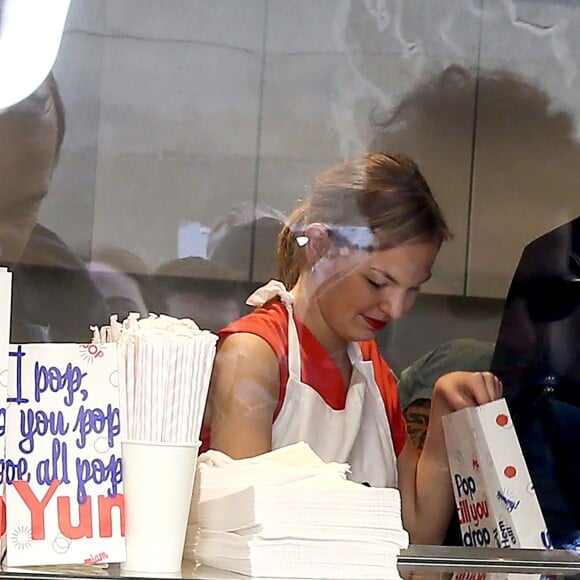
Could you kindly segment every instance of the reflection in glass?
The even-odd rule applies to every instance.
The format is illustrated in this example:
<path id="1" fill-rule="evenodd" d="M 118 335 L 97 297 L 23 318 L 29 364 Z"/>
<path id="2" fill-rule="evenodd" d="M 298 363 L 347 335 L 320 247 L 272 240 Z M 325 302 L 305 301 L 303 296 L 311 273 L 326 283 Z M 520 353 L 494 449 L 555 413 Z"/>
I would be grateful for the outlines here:
<path id="1" fill-rule="evenodd" d="M 580 217 L 536 239 L 525 248 L 511 285 L 494 355 L 492 367 L 503 379 L 505 393 L 552 540 L 556 547 L 580 548 L 580 500 L 578 491 L 580 472 L 577 453 L 580 448 Z"/>

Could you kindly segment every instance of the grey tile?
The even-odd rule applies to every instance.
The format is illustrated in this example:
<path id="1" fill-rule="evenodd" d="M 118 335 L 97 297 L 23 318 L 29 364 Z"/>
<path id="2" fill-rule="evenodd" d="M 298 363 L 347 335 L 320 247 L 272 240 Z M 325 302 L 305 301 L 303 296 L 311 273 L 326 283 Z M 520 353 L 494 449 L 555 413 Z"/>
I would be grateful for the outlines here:
<path id="1" fill-rule="evenodd" d="M 195 221 L 211 228 L 225 217 L 231 208 L 251 197 L 254 185 L 254 159 L 249 157 L 206 156 L 180 153 L 162 155 L 140 154 L 129 154 L 100 157 L 96 200 L 93 244 L 95 249 L 111 246 L 129 250 L 140 256 L 152 269 L 177 257 L 178 227 L 185 222 Z M 246 272 L 245 280 L 249 277 L 249 244 L 242 252 L 241 262 L 235 267 Z"/>
<path id="2" fill-rule="evenodd" d="M 178 41 L 215 45 L 246 51 L 260 52 L 262 47 L 265 7 L 265 0 L 182 0 L 108 0 L 107 5 L 107 19 L 108 35 Z"/>
<path id="3" fill-rule="evenodd" d="M 362 52 L 397 55 L 406 60 L 421 59 L 422 55 L 444 55 L 451 60 L 471 59 L 472 52 L 477 46 L 478 16 L 466 0 L 446 0 L 445 4 L 438 0 L 390 0 L 382 2 L 369 2 L 362 0 L 301 0 L 290 2 L 286 0 L 271 0 L 269 5 L 267 45 L 269 53 L 301 54 L 306 53 L 351 53 Z"/>
<path id="4" fill-rule="evenodd" d="M 268 9 L 267 52 L 273 54 L 282 53 L 286 54 L 299 53 L 333 53 L 337 51 L 336 45 L 333 37 L 333 28 L 337 13 L 347 7 L 349 3 L 342 0 L 296 0 L 289 2 L 285 0 L 270 0 Z"/>
<path id="5" fill-rule="evenodd" d="M 261 65 L 253 56 L 221 48 L 116 39 L 107 41 L 103 78 L 101 146 L 113 151 L 181 151 L 243 155 L 254 152 L 256 147 Z"/>
<path id="6" fill-rule="evenodd" d="M 484 75 L 480 83 L 477 141 L 474 174 L 474 191 L 468 290 L 471 295 L 505 297 L 510 282 L 524 245 L 536 237 L 580 214 L 579 177 L 580 150 L 576 120 L 580 111 L 578 63 L 580 27 L 580 10 L 572 4 L 558 3 L 514 2 L 508 12 L 505 2 L 487 2 L 488 9 L 484 30 L 481 61 Z M 491 74 L 496 70 L 503 70 L 503 76 Z"/>
<path id="7" fill-rule="evenodd" d="M 65 35 L 70 34 L 85 33 L 99 35 L 104 34 L 104 29 L 106 9 L 106 2 L 102 0 L 73 0 L 70 4 L 65 30 Z"/>
<path id="8" fill-rule="evenodd" d="M 100 149 L 96 197 L 94 247 L 113 241 L 114 245 L 145 253 L 152 268 L 177 256 L 177 231 L 182 221 L 193 220 L 212 227 L 233 205 L 252 200 L 254 195 L 261 63 L 254 55 L 225 47 L 128 39 L 107 39 L 103 80 L 99 145 Z M 123 219 L 135 213 L 137 207 L 143 223 L 149 223 L 151 230 L 133 223 L 123 226 Z M 249 247 L 245 249 L 247 266 L 243 268 L 249 277 Z"/>
<path id="9" fill-rule="evenodd" d="M 307 187 L 317 173 L 347 157 L 369 150 L 401 151 L 415 158 L 429 182 L 447 217 L 456 237 L 443 250 L 428 291 L 439 293 L 462 294 L 464 288 L 473 130 L 474 82 L 469 83 L 470 100 L 461 108 L 441 106 L 438 100 L 440 87 L 422 86 L 447 64 L 433 55 L 423 63 L 422 73 L 418 74 L 404 62 L 375 54 L 362 53 L 349 60 L 344 55 L 316 54 L 268 55 L 266 73 L 260 154 L 259 201 L 289 212 L 297 199 L 305 195 Z M 401 112 L 394 122 L 388 123 L 396 107 L 401 107 Z"/>

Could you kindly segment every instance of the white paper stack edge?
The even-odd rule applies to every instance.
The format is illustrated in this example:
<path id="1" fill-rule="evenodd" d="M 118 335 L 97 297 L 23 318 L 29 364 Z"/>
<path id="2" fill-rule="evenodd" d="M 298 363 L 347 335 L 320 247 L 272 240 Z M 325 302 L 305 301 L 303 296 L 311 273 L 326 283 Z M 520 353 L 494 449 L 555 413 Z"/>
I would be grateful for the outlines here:
<path id="1" fill-rule="evenodd" d="M 235 461 L 218 452 L 212 451 L 200 456 L 185 557 L 195 559 L 205 565 L 253 577 L 280 578 L 354 578 L 379 579 L 400 578 L 397 568 L 397 558 L 401 548 L 408 548 L 408 535 L 402 526 L 400 495 L 396 488 L 371 488 L 347 480 L 348 464 L 324 463 L 304 442 L 253 458 Z"/>

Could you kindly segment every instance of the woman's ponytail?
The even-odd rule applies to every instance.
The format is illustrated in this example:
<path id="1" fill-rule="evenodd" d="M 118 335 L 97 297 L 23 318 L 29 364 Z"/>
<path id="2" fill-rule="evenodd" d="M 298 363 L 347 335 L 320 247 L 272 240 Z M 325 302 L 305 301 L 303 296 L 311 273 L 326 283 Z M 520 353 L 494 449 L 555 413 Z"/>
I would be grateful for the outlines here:
<path id="1" fill-rule="evenodd" d="M 277 247 L 278 277 L 284 284 L 288 290 L 292 289 L 296 284 L 304 264 L 304 253 L 297 239 L 301 235 L 303 235 L 306 221 L 307 205 L 306 201 L 292 212 L 283 228 L 277 237 Z"/>

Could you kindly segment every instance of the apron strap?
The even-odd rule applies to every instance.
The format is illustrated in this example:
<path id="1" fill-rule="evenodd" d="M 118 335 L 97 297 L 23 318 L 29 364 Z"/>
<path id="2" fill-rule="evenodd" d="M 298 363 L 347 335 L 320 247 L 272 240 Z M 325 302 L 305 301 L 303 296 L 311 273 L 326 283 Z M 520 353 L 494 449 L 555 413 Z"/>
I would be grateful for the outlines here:
<path id="1" fill-rule="evenodd" d="M 256 307 L 260 307 L 273 298 L 279 297 L 282 303 L 286 306 L 288 313 L 288 366 L 289 376 L 297 381 L 301 381 L 301 358 L 300 345 L 292 308 L 293 298 L 292 293 L 287 290 L 282 282 L 277 280 L 271 280 L 266 284 L 259 288 L 246 300 L 246 304 Z"/>
<path id="2" fill-rule="evenodd" d="M 293 309 L 291 304 L 285 304 L 288 312 L 288 365 L 289 377 L 300 382 L 301 382 L 301 359 L 300 344 L 296 325 L 293 314 Z"/>

